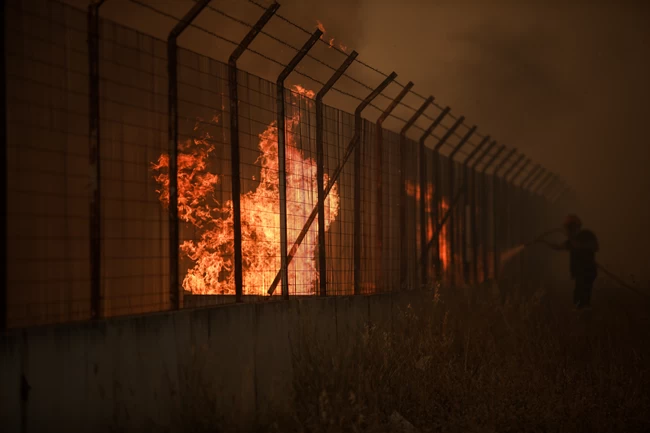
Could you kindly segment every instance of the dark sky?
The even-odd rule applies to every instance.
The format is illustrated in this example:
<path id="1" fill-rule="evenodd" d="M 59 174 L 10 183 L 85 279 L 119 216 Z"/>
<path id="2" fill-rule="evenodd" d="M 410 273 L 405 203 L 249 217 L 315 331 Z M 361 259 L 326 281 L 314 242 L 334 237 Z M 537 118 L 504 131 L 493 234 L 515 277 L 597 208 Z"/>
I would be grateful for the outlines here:
<path id="1" fill-rule="evenodd" d="M 359 52 L 361 59 L 385 72 L 397 71 L 400 82 L 414 81 L 418 93 L 435 95 L 438 104 L 447 105 L 501 143 L 518 148 L 537 161 L 556 172 L 574 186 L 581 199 L 574 206 L 586 225 L 596 231 L 601 240 L 600 260 L 614 271 L 649 279 L 650 260 L 645 247 L 650 244 L 650 201 L 647 194 L 650 188 L 650 133 L 643 128 L 650 112 L 650 61 L 648 57 L 650 8 L 643 2 L 606 2 L 490 1 L 414 1 L 356 0 L 346 1 L 286 0 L 278 12 L 311 29 L 317 19 L 325 24 L 328 34 Z M 164 39 L 173 23 L 125 0 L 108 0 L 101 15 Z M 224 61 L 232 47 L 196 30 L 187 30 L 179 44 Z M 239 41 L 246 30 L 211 11 L 206 11 L 196 22 Z M 248 22 L 255 22 L 261 11 L 245 0 L 214 0 L 211 4 Z M 280 69 L 248 53 L 240 62 L 241 68 L 262 76 L 275 76 Z M 192 5 L 186 0 L 140 0 L 179 17 Z M 300 46 L 307 37 L 274 19 L 267 28 Z M 273 54 L 280 60 L 287 61 L 294 53 L 261 38 L 255 46 Z M 374 86 L 382 77 L 360 68 L 352 72 Z M 66 0 L 77 5 L 86 5 L 86 0 Z M 327 59 L 332 56 L 322 48 L 320 55 Z M 549 228 L 561 222 L 549 221 Z M 342 56 L 330 63 L 340 64 Z M 338 98 L 328 101 L 337 106 Z M 330 75 L 325 70 L 320 80 Z"/>

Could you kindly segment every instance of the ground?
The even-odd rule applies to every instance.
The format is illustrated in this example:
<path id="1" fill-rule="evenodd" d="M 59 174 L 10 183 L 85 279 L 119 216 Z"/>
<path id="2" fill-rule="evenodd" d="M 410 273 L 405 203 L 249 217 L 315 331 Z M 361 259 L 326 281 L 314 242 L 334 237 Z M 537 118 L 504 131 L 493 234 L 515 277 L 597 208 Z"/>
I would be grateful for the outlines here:
<path id="1" fill-rule="evenodd" d="M 277 421 L 269 431 L 342 432 L 418 431 L 423 432 L 614 432 L 650 432 L 650 312 L 648 299 L 615 288 L 601 287 L 594 294 L 593 309 L 578 312 L 570 305 L 571 291 L 566 289 L 542 290 L 523 296 L 510 292 L 504 304 L 494 288 L 470 292 L 437 290 L 425 305 L 412 306 L 402 311 L 403 323 L 390 329 L 378 329 L 371 324 L 334 353 L 325 353 L 315 336 L 304 336 L 307 349 L 294 358 L 296 402 L 295 418 Z"/>

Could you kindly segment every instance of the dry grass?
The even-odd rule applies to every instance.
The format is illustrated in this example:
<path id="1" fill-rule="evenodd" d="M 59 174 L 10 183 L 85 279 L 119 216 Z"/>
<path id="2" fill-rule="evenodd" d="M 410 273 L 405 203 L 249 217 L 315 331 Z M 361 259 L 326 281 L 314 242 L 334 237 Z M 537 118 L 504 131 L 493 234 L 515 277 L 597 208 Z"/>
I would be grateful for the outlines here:
<path id="1" fill-rule="evenodd" d="M 399 431 L 388 419 L 396 411 L 416 426 L 420 432 L 650 432 L 650 312 L 648 303 L 630 295 L 602 290 L 594 293 L 594 310 L 578 312 L 569 307 L 570 296 L 539 292 L 524 300 L 502 304 L 485 289 L 480 300 L 457 293 L 433 293 L 426 302 L 402 311 L 390 330 L 370 326 L 331 353 L 312 336 L 305 335 L 301 351 L 294 356 L 297 422 L 276 429 L 280 431 L 338 432 Z"/>

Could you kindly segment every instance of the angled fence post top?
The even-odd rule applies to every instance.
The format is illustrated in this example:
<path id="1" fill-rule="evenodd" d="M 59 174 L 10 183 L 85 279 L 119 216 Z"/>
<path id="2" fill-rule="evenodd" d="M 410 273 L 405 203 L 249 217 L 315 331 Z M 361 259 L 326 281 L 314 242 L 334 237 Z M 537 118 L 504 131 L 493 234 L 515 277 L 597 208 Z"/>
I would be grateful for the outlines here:
<path id="1" fill-rule="evenodd" d="M 397 77 L 397 72 L 392 72 L 389 76 L 384 79 L 380 85 L 376 88 L 356 107 L 355 112 L 355 117 L 358 117 L 385 88 Z"/>
<path id="2" fill-rule="evenodd" d="M 477 128 L 477 126 L 472 126 L 465 135 L 457 145 L 452 151 L 448 157 L 450 161 L 454 161 L 453 160 L 456 155 L 474 133 Z"/>
<path id="3" fill-rule="evenodd" d="M 228 61 L 229 65 L 236 65 L 237 61 L 256 37 L 261 32 L 263 28 L 278 10 L 281 4 L 277 3 L 272 3 L 266 10 L 257 22 L 250 30 L 244 38 L 231 54 Z"/>
<path id="4" fill-rule="evenodd" d="M 547 184 L 553 177 L 554 176 L 553 172 L 547 170 L 546 174 L 536 187 L 535 187 L 533 191 L 534 193 L 539 195 L 540 193 Z"/>
<path id="5" fill-rule="evenodd" d="M 177 23 L 168 36 L 168 42 L 171 43 L 176 44 L 177 39 L 181 34 L 194 20 L 210 2 L 212 0 L 198 0 L 193 6 L 187 14 Z"/>
<path id="6" fill-rule="evenodd" d="M 376 123 L 379 128 L 392 112 L 399 104 L 402 100 L 408 93 L 414 85 L 414 82 L 409 81 L 395 98 L 391 102 L 387 108 L 381 113 L 376 122 Z"/>
<path id="7" fill-rule="evenodd" d="M 429 96 L 413 115 L 406 123 L 402 128 L 399 134 L 403 137 L 406 133 L 414 124 L 417 120 L 424 112 L 434 101 L 434 96 Z"/>
<path id="8" fill-rule="evenodd" d="M 420 145 L 424 145 L 426 140 L 432 133 L 435 128 L 441 123 L 445 116 L 449 113 L 450 109 L 451 108 L 447 107 L 441 111 L 441 112 L 437 117 L 424 132 L 419 140 Z"/>
<path id="9" fill-rule="evenodd" d="M 307 54 L 308 52 L 320 38 L 323 33 L 320 29 L 317 29 L 305 43 L 298 52 L 292 59 L 279 75 L 276 81 L 276 84 L 283 87 L 286 79 L 300 62 Z"/>
<path id="10" fill-rule="evenodd" d="M 519 186 L 523 189 L 525 189 L 529 181 L 537 174 L 541 167 L 541 165 L 539 164 L 535 164 L 531 170 L 523 179 Z"/>
<path id="11" fill-rule="evenodd" d="M 516 149 L 513 148 L 499 163 L 495 168 L 493 175 L 496 177 L 501 169 L 505 166 L 505 165 L 516 153 Z M 505 146 L 502 147 L 505 148 Z"/>
<path id="12" fill-rule="evenodd" d="M 546 172 L 546 171 L 547 170 L 540 166 L 540 168 L 536 173 L 525 186 L 526 189 L 532 189 L 533 187 Z"/>
<path id="13" fill-rule="evenodd" d="M 352 51 L 346 59 L 318 92 L 315 99 L 319 103 L 324 97 L 345 72 L 354 61 L 357 58 L 358 54 L 356 51 Z"/>
<path id="14" fill-rule="evenodd" d="M 519 157 L 512 165 L 512 166 L 507 169 L 502 178 L 506 181 L 511 181 L 514 179 L 508 179 L 509 174 L 511 174 L 519 165 L 525 158 L 525 154 L 523 154 L 519 156 Z M 528 161 L 523 164 L 519 169 L 517 173 L 514 177 L 516 177 L 527 165 L 530 161 Z"/>
<path id="15" fill-rule="evenodd" d="M 509 180 L 513 185 L 515 181 L 524 171 L 532 162 L 529 158 L 519 168 L 515 173 Z"/>
<path id="16" fill-rule="evenodd" d="M 450 128 L 446 132 L 436 145 L 433 150 L 437 153 L 447 141 L 455 132 L 458 127 L 464 122 L 465 118 L 464 116 L 460 116 Z"/>
<path id="17" fill-rule="evenodd" d="M 499 148 L 494 155 L 490 158 L 481 171 L 483 175 L 494 163 L 499 157 L 506 147 L 503 145 L 499 147 Z M 496 146 L 497 142 L 494 140 L 481 158 L 482 159 L 486 156 L 492 148 Z M 471 167 L 475 170 L 478 164 L 477 162 Z"/>
<path id="18" fill-rule="evenodd" d="M 100 8 L 107 0 L 92 0 L 89 5 L 88 7 L 89 11 L 92 11 L 94 15 L 95 14 L 96 14 Z"/>
<path id="19" fill-rule="evenodd" d="M 479 145 L 475 147 L 465 159 L 462 164 L 466 167 L 468 166 L 471 159 L 475 157 L 478 152 L 487 144 L 491 137 L 487 136 L 483 138 L 483 139 L 479 144 Z M 483 153 L 480 159 L 477 159 L 474 166 L 479 163 L 481 159 L 485 156 L 486 153 Z M 489 148 L 488 146 L 488 152 L 489 150 L 490 146 Z"/>

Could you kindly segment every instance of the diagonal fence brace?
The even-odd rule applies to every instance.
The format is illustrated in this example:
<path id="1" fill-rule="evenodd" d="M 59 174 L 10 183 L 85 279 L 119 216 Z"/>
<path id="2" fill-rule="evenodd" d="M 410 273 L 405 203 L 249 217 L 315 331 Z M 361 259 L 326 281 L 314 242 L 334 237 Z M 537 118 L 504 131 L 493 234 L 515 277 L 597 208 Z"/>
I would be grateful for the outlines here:
<path id="1" fill-rule="evenodd" d="M 343 157 L 343 161 L 338 165 L 329 181 L 327 186 L 324 191 L 324 200 L 328 195 L 341 174 L 343 169 L 359 142 L 360 138 L 360 124 L 358 128 L 355 127 L 355 133 L 350 142 Z M 291 249 L 287 255 L 286 262 L 288 266 L 291 262 L 317 215 L 319 206 L 315 206 L 304 225 Z M 355 123 L 358 116 L 359 120 L 361 112 L 396 78 L 397 74 L 393 72 L 374 90 L 365 98 L 357 108 L 355 112 Z M 280 281 L 281 277 L 281 272 L 279 272 L 274 279 L 267 293 L 272 296 Z"/>

